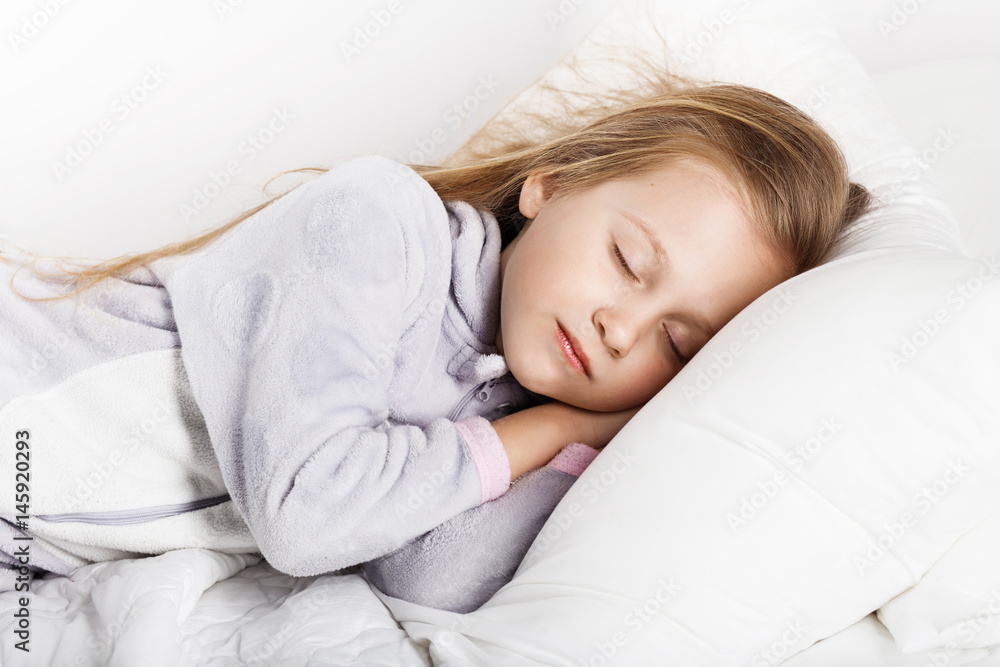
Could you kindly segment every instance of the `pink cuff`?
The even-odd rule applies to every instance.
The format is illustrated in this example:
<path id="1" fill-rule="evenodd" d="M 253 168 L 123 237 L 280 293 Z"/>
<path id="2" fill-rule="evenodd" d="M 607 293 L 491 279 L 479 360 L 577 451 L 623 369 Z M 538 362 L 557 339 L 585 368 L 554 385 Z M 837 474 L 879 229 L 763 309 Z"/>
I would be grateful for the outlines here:
<path id="1" fill-rule="evenodd" d="M 455 422 L 456 426 L 471 454 L 478 471 L 481 488 L 481 504 L 500 496 L 509 488 L 511 471 L 507 454 L 499 437 L 489 421 L 480 416 L 471 416 Z"/>
<path id="2" fill-rule="evenodd" d="M 578 477 L 599 454 L 599 450 L 583 443 L 575 442 L 565 446 L 546 466 L 555 468 L 571 475 Z"/>

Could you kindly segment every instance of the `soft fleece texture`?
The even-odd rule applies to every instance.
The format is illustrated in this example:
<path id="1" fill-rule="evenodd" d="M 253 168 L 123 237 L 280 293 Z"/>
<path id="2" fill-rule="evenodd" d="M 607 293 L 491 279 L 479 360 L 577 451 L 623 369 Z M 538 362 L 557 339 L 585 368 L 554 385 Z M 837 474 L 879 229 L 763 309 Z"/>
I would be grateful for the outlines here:
<path id="1" fill-rule="evenodd" d="M 28 302 L 5 287 L 17 263 L 2 263 L 4 344 L 0 359 L 0 421 L 16 429 L 30 404 L 36 438 L 29 534 L 61 563 L 40 555 L 32 563 L 63 574 L 84 563 L 189 547 L 261 552 L 275 568 L 297 576 L 328 572 L 382 556 L 458 514 L 504 493 L 511 481 L 506 456 L 489 420 L 542 401 L 515 382 L 493 344 L 499 313 L 499 225 L 491 215 L 460 202 L 443 202 L 422 178 L 398 162 L 374 155 L 351 160 L 297 189 L 194 254 L 164 259 L 86 294 L 85 301 Z M 179 446 L 162 425 L 88 494 L 73 493 L 81 468 L 67 453 L 90 456 L 83 464 L 104 462 L 123 443 L 99 429 L 140 427 L 150 415 L 140 399 L 166 388 L 177 407 L 160 420 L 191 441 L 174 454 L 152 458 L 158 446 Z M 208 499 L 229 493 L 218 505 L 165 518 L 121 525 L 43 521 L 38 515 L 136 510 Z M 9 564 L 18 545 L 12 475 L 0 480 L 0 546 Z M 66 288 L 22 270 L 15 283 L 22 292 L 43 297 Z M 93 398 L 93 409 L 69 411 L 64 399 L 68 387 Z M 96 390 L 127 376 L 130 395 L 108 396 Z M 155 485 L 167 475 L 202 480 L 197 484 Z M 0 464 L 13 471 L 13 451 L 5 447 Z M 41 431 L 58 428 L 63 437 L 47 442 Z"/>
<path id="2" fill-rule="evenodd" d="M 511 578 L 552 511 L 582 472 L 598 456 L 598 450 L 583 443 L 571 443 L 565 447 L 546 465 L 523 474 L 512 483 L 508 491 L 498 498 L 466 511 L 411 542 L 397 552 L 365 564 L 363 569 L 370 582 L 385 594 L 417 604 L 460 613 L 470 612 L 480 607 Z"/>

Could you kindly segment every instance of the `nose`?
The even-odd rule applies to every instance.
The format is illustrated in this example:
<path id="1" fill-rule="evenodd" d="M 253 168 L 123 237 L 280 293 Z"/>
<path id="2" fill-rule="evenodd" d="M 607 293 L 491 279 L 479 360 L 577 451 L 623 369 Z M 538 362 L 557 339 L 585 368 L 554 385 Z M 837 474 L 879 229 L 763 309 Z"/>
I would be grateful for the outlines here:
<path id="1" fill-rule="evenodd" d="M 621 358 L 626 356 L 637 342 L 642 326 L 637 315 L 619 303 L 597 309 L 594 314 L 593 319 L 594 326 L 601 340 L 608 349 L 611 355 L 616 358 Z"/>

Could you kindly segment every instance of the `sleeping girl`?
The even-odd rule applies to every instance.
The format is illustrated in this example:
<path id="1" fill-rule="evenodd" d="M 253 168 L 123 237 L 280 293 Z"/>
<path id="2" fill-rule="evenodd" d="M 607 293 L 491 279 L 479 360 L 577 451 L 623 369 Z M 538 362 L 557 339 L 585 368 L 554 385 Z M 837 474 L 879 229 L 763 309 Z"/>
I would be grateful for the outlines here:
<path id="1" fill-rule="evenodd" d="M 599 450 L 733 317 L 764 292 L 825 260 L 869 204 L 868 192 L 851 182 L 837 144 L 803 112 L 763 91 L 727 84 L 668 83 L 551 128 L 542 138 L 485 142 L 480 134 L 442 166 L 408 165 L 375 155 L 355 158 L 205 234 L 158 250 L 99 263 L 49 264 L 5 251 L 0 396 L 4 438 L 0 480 L 0 563 L 6 576 L 0 590 L 27 585 L 35 574 L 68 575 L 80 565 L 192 547 L 261 555 L 279 571 L 303 577 L 360 565 L 376 588 L 415 602 L 460 611 L 476 609 L 510 578 L 554 506 Z M 30 477 L 11 479 L 18 460 L 30 461 Z M 30 562 L 19 556 L 30 542 Z"/>

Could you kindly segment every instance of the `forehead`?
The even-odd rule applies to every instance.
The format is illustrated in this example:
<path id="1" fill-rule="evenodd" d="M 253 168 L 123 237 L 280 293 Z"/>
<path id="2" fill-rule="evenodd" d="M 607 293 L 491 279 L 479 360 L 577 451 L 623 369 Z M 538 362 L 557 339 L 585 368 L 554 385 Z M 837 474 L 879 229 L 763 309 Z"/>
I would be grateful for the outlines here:
<path id="1" fill-rule="evenodd" d="M 660 198 L 686 196 L 692 199 L 700 197 L 723 198 L 745 204 L 740 189 L 732 178 L 719 167 L 704 160 L 685 157 L 673 159 L 614 180 L 638 194 L 645 194 L 651 201 Z"/>
<path id="2" fill-rule="evenodd" d="M 644 235 L 669 227 L 701 226 L 723 218 L 740 223 L 732 231 L 743 229 L 750 236 L 757 228 L 752 209 L 737 186 L 718 169 L 705 163 L 686 161 L 677 161 L 606 182 L 601 190 L 605 203 L 617 210 L 635 231 Z"/>
<path id="3" fill-rule="evenodd" d="M 737 275 L 748 269 L 756 272 L 766 267 L 767 273 L 787 277 L 783 255 L 767 243 L 740 191 L 721 170 L 704 162 L 677 161 L 608 183 L 606 202 L 621 223 L 622 228 L 648 244 L 655 256 L 656 264 L 677 267 L 681 264 L 702 261 L 701 270 L 708 270 L 710 262 L 725 263 L 725 272 Z"/>

